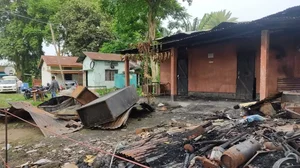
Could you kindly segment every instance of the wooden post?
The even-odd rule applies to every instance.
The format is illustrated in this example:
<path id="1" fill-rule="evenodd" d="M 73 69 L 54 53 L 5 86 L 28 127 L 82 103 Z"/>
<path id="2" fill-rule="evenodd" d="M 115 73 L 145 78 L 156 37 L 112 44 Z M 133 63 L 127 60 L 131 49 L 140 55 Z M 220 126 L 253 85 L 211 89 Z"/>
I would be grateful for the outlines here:
<path id="1" fill-rule="evenodd" d="M 171 101 L 174 101 L 174 98 L 177 94 L 177 50 L 176 48 L 172 48 L 171 51 L 171 87 L 170 85 L 171 89 Z"/>
<path id="2" fill-rule="evenodd" d="M 125 56 L 125 85 L 126 87 L 130 86 L 129 71 L 129 60 L 127 56 Z"/>
<path id="3" fill-rule="evenodd" d="M 263 30 L 261 33 L 261 45 L 260 62 L 260 100 L 261 100 L 269 96 L 268 85 L 269 85 L 268 80 L 268 75 L 269 49 L 269 31 L 267 30 Z"/>
<path id="4" fill-rule="evenodd" d="M 33 99 L 35 103 L 36 101 L 36 94 L 37 92 L 36 91 L 32 91 L 33 95 Z"/>

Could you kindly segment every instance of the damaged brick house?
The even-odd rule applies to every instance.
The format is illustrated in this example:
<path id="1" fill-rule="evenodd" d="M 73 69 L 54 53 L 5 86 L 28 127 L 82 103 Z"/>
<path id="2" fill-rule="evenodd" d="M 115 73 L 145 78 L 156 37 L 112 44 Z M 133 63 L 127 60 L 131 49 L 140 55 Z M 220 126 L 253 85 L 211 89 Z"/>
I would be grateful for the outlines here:
<path id="1" fill-rule="evenodd" d="M 192 95 L 204 97 L 233 98 L 231 99 L 249 99 L 264 98 L 270 94 L 285 90 L 300 90 L 300 6 L 296 6 L 275 14 L 256 20 L 250 22 L 232 23 L 222 23 L 209 31 L 202 31 L 190 33 L 181 33 L 156 40 L 160 43 L 160 52 L 171 51 L 171 57 L 160 65 L 161 71 L 160 78 L 162 83 L 170 83 L 170 87 L 171 97 Z M 132 53 L 136 52 L 136 50 L 122 50 L 122 54 Z"/>

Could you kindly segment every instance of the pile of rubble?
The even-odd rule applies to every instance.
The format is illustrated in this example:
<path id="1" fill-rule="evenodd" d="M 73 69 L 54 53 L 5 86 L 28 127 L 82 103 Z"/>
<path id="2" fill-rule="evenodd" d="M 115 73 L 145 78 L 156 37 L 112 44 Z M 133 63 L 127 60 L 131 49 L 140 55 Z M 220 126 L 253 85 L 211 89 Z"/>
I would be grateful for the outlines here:
<path id="1" fill-rule="evenodd" d="M 287 167 L 292 168 L 300 167 L 300 110 L 298 93 L 279 93 L 260 101 L 242 103 L 222 111 L 209 111 L 210 106 L 201 106 L 206 109 L 197 120 L 199 124 L 195 125 L 172 119 L 167 123 L 161 123 L 152 127 L 144 127 L 136 129 L 130 140 L 120 142 L 109 151 L 119 157 L 115 157 L 94 151 L 85 152 L 82 148 L 78 154 L 82 156 L 71 164 L 63 165 L 63 167 L 94 168 L 106 167 L 119 168 L 131 168 L 140 167 L 135 164 L 118 158 L 122 157 L 149 167 L 188 168 L 238 168 L 242 167 L 253 168 L 280 168 Z M 138 99 L 134 88 L 128 87 L 99 98 L 84 88 L 74 91 L 71 97 L 64 97 L 44 103 L 34 110 L 32 106 L 26 106 L 11 102 L 12 107 L 9 111 L 19 116 L 21 111 L 27 111 L 38 125 L 49 127 L 38 120 L 45 121 L 46 118 L 40 118 L 41 114 L 54 117 L 57 123 L 51 123 L 50 128 L 60 125 L 66 126 L 64 122 L 68 122 L 68 129 L 62 129 L 58 128 L 53 130 L 60 130 L 61 134 L 79 129 L 83 126 L 75 124 L 81 122 L 86 128 L 117 129 L 124 125 L 133 109 L 142 108 L 147 111 L 153 111 L 150 105 L 144 104 L 135 105 Z M 167 111 L 173 113 L 193 111 L 198 111 L 200 107 L 190 106 L 173 108 L 159 102 L 157 110 L 163 113 Z M 52 161 L 45 159 L 25 164 L 29 167 L 43 167 L 47 166 L 58 167 L 62 165 Z"/>
<path id="2" fill-rule="evenodd" d="M 55 135 L 62 135 L 80 130 L 84 126 L 88 128 L 113 129 L 119 128 L 125 125 L 131 112 L 138 108 L 151 112 L 155 109 L 145 103 L 137 104 L 139 99 L 135 87 L 127 87 L 108 94 L 104 96 L 100 97 L 97 96 L 87 88 L 80 86 L 78 86 L 71 95 L 53 98 L 41 104 L 36 107 L 26 102 L 9 102 L 11 108 L 7 109 L 9 120 L 14 120 L 18 117 L 28 120 L 28 119 L 32 118 L 37 126 L 41 129 L 42 133 L 47 137 Z M 5 108 L 2 112 L 4 117 Z"/>
<path id="3" fill-rule="evenodd" d="M 234 107 L 238 111 L 242 111 L 246 115 L 238 119 L 234 119 L 226 115 L 219 119 L 210 120 L 198 126 L 194 126 L 182 124 L 170 127 L 143 128 L 136 131 L 141 136 L 141 140 L 135 142 L 129 145 L 118 148 L 116 152 L 120 156 L 134 160 L 150 167 L 178 167 L 191 168 L 195 167 L 214 168 L 219 168 L 223 167 L 230 168 L 246 167 L 251 168 L 267 168 L 300 167 L 300 136 L 299 113 L 295 111 L 296 107 L 295 99 L 287 100 L 292 95 L 279 93 L 260 101 L 240 104 Z M 113 167 L 135 167 L 134 164 L 129 164 L 119 159 L 114 158 Z M 110 165 L 108 156 L 96 157 L 105 167 Z M 85 167 L 90 167 L 88 164 L 80 163 L 77 165 L 85 165 Z"/>

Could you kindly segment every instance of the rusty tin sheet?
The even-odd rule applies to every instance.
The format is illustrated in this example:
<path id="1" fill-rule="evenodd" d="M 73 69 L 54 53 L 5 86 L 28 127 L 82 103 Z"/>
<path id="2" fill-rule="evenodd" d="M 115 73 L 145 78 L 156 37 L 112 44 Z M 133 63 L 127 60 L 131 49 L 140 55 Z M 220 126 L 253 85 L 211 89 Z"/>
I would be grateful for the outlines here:
<path id="1" fill-rule="evenodd" d="M 119 128 L 124 125 L 125 125 L 128 119 L 130 114 L 133 107 L 131 107 L 131 108 L 117 118 L 116 121 L 115 121 L 101 125 L 100 124 L 99 128 L 104 129 L 115 129 Z"/>
<path id="2" fill-rule="evenodd" d="M 56 119 L 54 115 L 43 110 L 33 106 L 30 104 L 26 102 L 10 102 L 9 104 L 12 106 L 9 112 L 14 113 L 14 111 L 23 110 L 29 113 L 33 119 L 36 124 L 38 125 L 45 137 L 53 136 L 54 134 L 41 128 L 45 128 L 57 134 L 61 135 L 74 132 L 79 130 L 81 128 L 68 128 L 65 126 L 69 123 L 66 121 Z"/>
<path id="3" fill-rule="evenodd" d="M 71 96 L 77 100 L 77 101 L 83 105 L 87 104 L 98 98 L 95 94 L 85 87 L 81 86 L 77 86 L 75 90 L 73 92 Z"/>

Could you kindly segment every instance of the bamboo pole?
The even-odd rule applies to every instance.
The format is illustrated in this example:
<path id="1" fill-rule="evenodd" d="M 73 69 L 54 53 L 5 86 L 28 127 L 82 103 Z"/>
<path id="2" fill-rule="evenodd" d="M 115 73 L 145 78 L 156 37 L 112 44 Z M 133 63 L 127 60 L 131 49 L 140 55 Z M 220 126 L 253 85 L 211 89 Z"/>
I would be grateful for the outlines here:
<path id="1" fill-rule="evenodd" d="M 64 75 L 62 71 L 61 62 L 59 58 L 61 56 L 60 52 L 61 51 L 57 49 L 57 47 L 55 39 L 54 33 L 51 22 L 50 24 L 50 28 L 52 37 L 52 42 L 54 46 L 57 56 L 57 59 L 59 66 L 60 71 L 62 78 L 63 85 L 65 85 L 65 80 Z"/>

